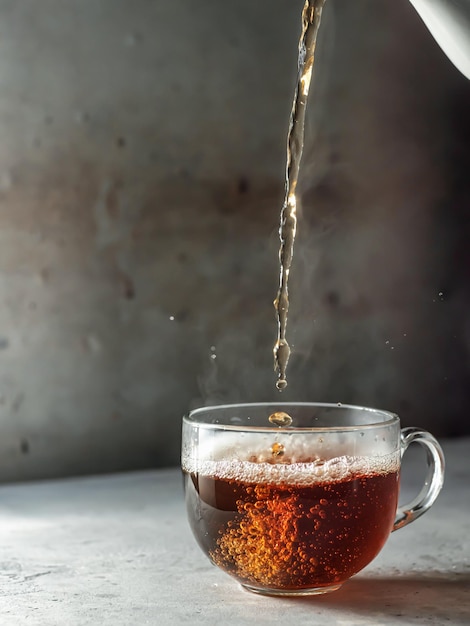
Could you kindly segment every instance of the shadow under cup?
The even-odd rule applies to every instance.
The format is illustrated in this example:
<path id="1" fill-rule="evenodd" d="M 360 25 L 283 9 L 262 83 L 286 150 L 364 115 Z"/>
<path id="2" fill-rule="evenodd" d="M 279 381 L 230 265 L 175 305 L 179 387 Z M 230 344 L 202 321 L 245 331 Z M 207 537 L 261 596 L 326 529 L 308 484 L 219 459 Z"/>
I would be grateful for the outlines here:
<path id="1" fill-rule="evenodd" d="M 305 595 L 333 591 L 371 562 L 382 548 L 391 532 L 413 521 L 431 506 L 442 487 L 444 471 L 443 453 L 437 441 L 428 432 L 413 428 L 400 430 L 399 417 L 389 412 L 353 406 L 310 403 L 265 403 L 217 406 L 197 409 L 183 419 L 182 467 L 184 473 L 187 511 L 190 525 L 198 544 L 213 563 L 232 576 L 249 590 L 269 595 Z M 400 464 L 403 453 L 411 442 L 421 443 L 427 450 L 428 475 L 422 490 L 415 500 L 404 507 L 398 508 Z"/>

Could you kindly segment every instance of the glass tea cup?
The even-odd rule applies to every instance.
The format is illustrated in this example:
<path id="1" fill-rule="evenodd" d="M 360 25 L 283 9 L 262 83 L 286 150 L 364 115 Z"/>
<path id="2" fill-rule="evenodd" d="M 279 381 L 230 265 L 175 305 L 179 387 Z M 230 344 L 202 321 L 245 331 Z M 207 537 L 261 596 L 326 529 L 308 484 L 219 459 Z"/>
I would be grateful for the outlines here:
<path id="1" fill-rule="evenodd" d="M 444 458 L 440 445 L 430 433 L 416 428 L 401 428 L 398 416 L 390 412 L 355 406 L 312 403 L 260 403 L 216 406 L 196 409 L 183 418 L 182 462 L 188 519 L 198 544 L 213 563 L 236 579 L 246 589 L 266 595 L 308 595 L 334 591 L 373 560 L 384 545 L 390 533 L 412 522 L 430 508 L 441 490 L 444 476 Z M 427 449 L 427 474 L 424 486 L 418 496 L 406 506 L 398 506 L 400 466 L 403 454 L 413 441 Z"/>

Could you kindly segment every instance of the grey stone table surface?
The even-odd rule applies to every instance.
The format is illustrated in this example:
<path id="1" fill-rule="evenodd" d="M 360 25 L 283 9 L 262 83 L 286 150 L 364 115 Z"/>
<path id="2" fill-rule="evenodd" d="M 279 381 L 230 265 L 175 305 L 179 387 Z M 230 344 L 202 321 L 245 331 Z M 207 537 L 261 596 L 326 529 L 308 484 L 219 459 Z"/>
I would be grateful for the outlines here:
<path id="1" fill-rule="evenodd" d="M 470 439 L 444 441 L 447 464 L 447 477 L 443 491 L 431 511 L 408 527 L 392 534 L 386 546 L 374 562 L 335 593 L 307 598 L 285 599 L 262 597 L 243 590 L 229 577 L 211 565 L 194 542 L 186 520 L 181 475 L 177 469 L 1 486 L 0 491 L 0 626 L 19 625 L 180 625 L 310 624 L 347 626 L 362 625 L 378 626 L 396 624 L 470 624 Z M 415 457 L 404 468 L 402 498 L 409 498 L 420 475 L 417 465 L 422 459 Z"/>

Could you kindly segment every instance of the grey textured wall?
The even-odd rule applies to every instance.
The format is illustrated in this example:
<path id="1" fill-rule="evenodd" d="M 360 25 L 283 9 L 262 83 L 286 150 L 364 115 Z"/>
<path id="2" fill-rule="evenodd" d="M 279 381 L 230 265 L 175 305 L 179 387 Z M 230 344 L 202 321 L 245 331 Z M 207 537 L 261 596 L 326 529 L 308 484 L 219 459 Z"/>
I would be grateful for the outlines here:
<path id="1" fill-rule="evenodd" d="M 275 332 L 272 302 L 277 284 L 277 226 L 282 197 L 285 133 L 292 94 L 301 0 L 215 2 L 120 0 L 0 0 L 0 480 L 178 464 L 181 414 L 201 402 L 277 399 L 270 355 Z M 295 265 L 292 271 L 290 338 L 295 348 L 290 367 L 290 387 L 281 399 L 340 401 L 374 405 L 400 412 L 406 423 L 426 426 L 438 434 L 469 432 L 465 404 L 469 398 L 468 250 L 468 205 L 469 85 L 446 60 L 405 0 L 331 0 L 325 16 L 312 99 L 303 182 L 304 200 Z"/>

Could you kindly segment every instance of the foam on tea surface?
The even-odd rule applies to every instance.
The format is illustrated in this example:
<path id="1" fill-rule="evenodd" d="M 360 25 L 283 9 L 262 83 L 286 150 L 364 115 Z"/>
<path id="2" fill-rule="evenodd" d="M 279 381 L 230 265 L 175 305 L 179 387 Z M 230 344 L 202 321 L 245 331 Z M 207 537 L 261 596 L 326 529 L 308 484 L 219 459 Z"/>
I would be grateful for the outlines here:
<path id="1" fill-rule="evenodd" d="M 200 443 L 198 458 L 182 457 L 183 469 L 189 473 L 211 476 L 228 481 L 240 481 L 245 483 L 314 485 L 326 482 L 335 482 L 347 480 L 358 475 L 384 474 L 398 470 L 400 458 L 399 451 L 381 453 L 379 444 L 374 452 L 377 456 L 350 454 L 351 448 L 337 439 L 330 444 L 311 435 L 296 434 L 292 436 L 284 433 L 273 440 L 273 434 L 268 437 L 245 436 L 235 443 L 233 436 L 222 435 L 204 445 Z"/>
<path id="2" fill-rule="evenodd" d="M 285 459 L 280 463 L 271 463 L 267 461 L 241 461 L 235 460 L 213 461 L 202 461 L 194 464 L 190 463 L 183 467 L 186 472 L 215 477 L 222 480 L 259 484 L 292 484 L 305 486 L 319 484 L 326 482 L 330 483 L 344 481 L 359 475 L 364 476 L 390 473 L 398 470 L 399 453 L 392 453 L 382 457 L 356 457 L 344 456 L 325 461 L 320 459 L 301 463 L 289 463 Z"/>

